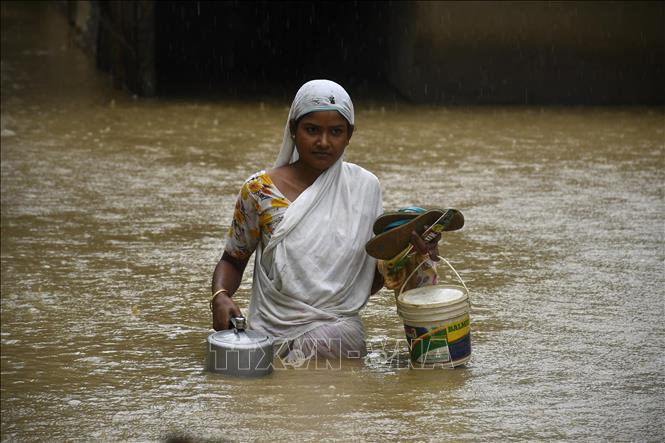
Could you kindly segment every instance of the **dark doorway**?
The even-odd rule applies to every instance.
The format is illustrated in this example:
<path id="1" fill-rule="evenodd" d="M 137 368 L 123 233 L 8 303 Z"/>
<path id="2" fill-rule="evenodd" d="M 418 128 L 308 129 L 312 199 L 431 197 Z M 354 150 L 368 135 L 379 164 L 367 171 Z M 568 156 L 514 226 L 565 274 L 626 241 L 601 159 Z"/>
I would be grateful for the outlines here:
<path id="1" fill-rule="evenodd" d="M 385 77 L 386 66 L 384 62 L 387 52 L 385 21 L 389 13 L 390 3 L 361 2 L 192 2 L 156 1 L 156 78 L 158 94 L 191 93 L 216 93 L 235 96 L 264 95 L 289 97 L 305 81 L 316 78 L 327 78 L 338 81 L 357 95 L 379 92 L 384 96 L 389 89 Z"/>

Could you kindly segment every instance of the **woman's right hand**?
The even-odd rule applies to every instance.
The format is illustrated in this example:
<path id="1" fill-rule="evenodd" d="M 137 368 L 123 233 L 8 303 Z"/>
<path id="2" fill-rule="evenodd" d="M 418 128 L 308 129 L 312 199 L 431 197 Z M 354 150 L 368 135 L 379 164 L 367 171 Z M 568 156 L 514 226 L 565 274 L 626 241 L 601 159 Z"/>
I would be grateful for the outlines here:
<path id="1" fill-rule="evenodd" d="M 211 304 L 213 323 L 213 329 L 217 331 L 230 329 L 232 326 L 230 321 L 232 317 L 237 317 L 241 316 L 241 312 L 236 304 L 226 292 L 221 292 L 213 299 Z"/>
<path id="2" fill-rule="evenodd" d="M 429 242 L 425 242 L 417 233 L 414 229 L 411 234 L 411 238 L 410 241 L 414 248 L 419 254 L 424 255 L 429 255 L 430 259 L 434 261 L 439 261 L 439 253 L 438 244 L 441 239 L 441 232 L 437 233 Z M 429 226 L 425 226 L 425 228 L 429 228 Z"/>

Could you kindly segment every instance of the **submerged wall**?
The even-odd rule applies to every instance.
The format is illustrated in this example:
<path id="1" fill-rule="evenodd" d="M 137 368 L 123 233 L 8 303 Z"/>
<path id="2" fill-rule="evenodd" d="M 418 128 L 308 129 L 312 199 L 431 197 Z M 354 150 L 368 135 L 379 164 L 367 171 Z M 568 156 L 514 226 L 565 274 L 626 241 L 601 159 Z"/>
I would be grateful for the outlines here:
<path id="1" fill-rule="evenodd" d="M 664 103 L 665 58 L 663 29 L 665 25 L 664 4 L 659 2 L 417 2 L 399 5 L 402 11 L 391 15 L 391 41 L 386 75 L 404 95 L 418 102 L 545 103 L 599 103 L 603 104 Z"/>
<path id="2" fill-rule="evenodd" d="M 253 2 L 176 2 L 172 1 L 96 2 L 68 2 L 73 25 L 83 30 L 100 68 L 111 72 L 116 82 L 139 94 L 150 95 L 194 87 L 242 92 L 288 90 L 289 94 L 303 81 L 323 76 L 335 79 L 356 91 L 397 94 L 418 103 L 596 104 L 665 104 L 665 55 L 664 42 L 665 4 L 661 2 Z"/>
<path id="3" fill-rule="evenodd" d="M 80 0 L 66 2 L 66 9 L 70 25 L 76 30 L 78 43 L 95 59 L 98 68 L 110 73 L 117 87 L 125 87 L 134 93 L 150 96 L 157 92 L 155 66 L 155 4 L 154 0 L 134 1 L 98 1 Z"/>

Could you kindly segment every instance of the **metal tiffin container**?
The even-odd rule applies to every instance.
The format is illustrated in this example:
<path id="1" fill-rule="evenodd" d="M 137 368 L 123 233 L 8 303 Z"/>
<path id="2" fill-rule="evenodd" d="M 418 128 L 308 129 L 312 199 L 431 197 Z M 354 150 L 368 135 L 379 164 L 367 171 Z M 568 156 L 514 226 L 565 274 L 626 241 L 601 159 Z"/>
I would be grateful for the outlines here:
<path id="1" fill-rule="evenodd" d="M 208 352 L 207 369 L 212 372 L 236 376 L 253 377 L 267 375 L 273 372 L 273 337 L 251 330 L 246 330 L 246 321 L 244 317 L 236 317 L 231 320 L 234 329 L 219 331 L 210 334 L 207 339 Z"/>

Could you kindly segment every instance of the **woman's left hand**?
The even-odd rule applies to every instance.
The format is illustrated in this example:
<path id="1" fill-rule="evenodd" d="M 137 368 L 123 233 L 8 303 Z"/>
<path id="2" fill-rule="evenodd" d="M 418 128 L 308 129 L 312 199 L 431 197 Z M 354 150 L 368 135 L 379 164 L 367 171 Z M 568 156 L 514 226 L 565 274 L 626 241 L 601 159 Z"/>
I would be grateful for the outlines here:
<path id="1" fill-rule="evenodd" d="M 434 261 L 439 261 L 439 256 L 438 243 L 441 238 L 441 234 L 437 233 L 435 237 L 429 242 L 425 242 L 416 232 L 417 231 L 412 231 L 411 236 L 411 243 L 416 251 L 420 254 L 424 255 L 428 255 Z"/>

